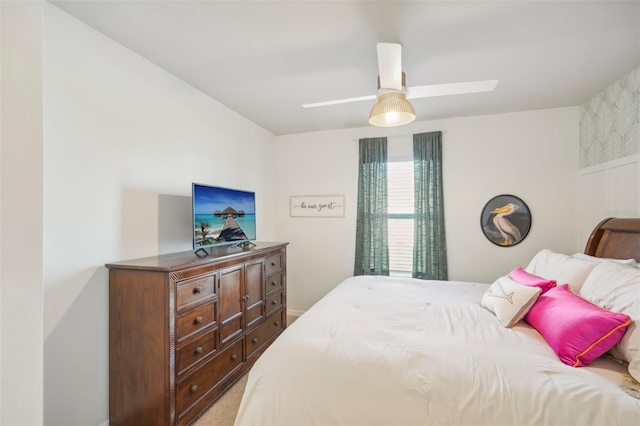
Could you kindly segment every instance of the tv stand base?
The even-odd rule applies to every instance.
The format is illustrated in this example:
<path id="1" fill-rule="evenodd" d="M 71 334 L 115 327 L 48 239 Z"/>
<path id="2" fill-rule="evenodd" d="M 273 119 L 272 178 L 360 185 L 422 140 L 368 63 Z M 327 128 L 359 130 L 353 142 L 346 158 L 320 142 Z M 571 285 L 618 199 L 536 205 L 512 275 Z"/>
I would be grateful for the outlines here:
<path id="1" fill-rule="evenodd" d="M 245 242 L 241 242 L 234 245 L 241 248 L 245 248 L 253 246 L 255 247 L 257 245 L 249 241 L 243 241 Z"/>

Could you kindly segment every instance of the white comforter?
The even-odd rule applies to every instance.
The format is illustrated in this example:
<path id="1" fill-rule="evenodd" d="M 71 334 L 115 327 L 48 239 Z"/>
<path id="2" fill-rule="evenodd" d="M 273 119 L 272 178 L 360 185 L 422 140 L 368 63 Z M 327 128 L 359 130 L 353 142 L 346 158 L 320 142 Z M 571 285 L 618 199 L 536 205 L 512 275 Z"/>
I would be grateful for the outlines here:
<path id="1" fill-rule="evenodd" d="M 478 425 L 640 425 L 640 402 L 619 389 L 614 363 L 607 360 L 597 360 L 593 367 L 573 368 L 563 364 L 537 332 L 524 323 L 505 330 L 494 315 L 479 305 L 487 284 L 444 282 L 382 277 L 355 277 L 344 281 L 290 326 L 259 359 L 251 371 L 236 421 L 236 425 L 408 425 L 421 424 Z"/>

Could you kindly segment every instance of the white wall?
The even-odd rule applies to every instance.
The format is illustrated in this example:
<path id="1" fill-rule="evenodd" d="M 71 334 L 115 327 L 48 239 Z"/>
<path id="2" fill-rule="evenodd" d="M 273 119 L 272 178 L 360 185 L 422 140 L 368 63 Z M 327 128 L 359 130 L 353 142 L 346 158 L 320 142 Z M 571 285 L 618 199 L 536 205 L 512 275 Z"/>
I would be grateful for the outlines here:
<path id="1" fill-rule="evenodd" d="M 578 189 L 576 193 L 577 219 L 579 243 L 581 247 L 585 246 L 591 229 L 593 229 L 595 223 L 609 217 L 640 217 L 640 155 L 636 154 L 581 169 L 577 172 L 578 180 Z"/>
<path id="2" fill-rule="evenodd" d="M 342 280 L 353 275 L 357 197 L 358 144 L 354 139 L 378 136 L 390 136 L 389 144 L 413 133 L 443 130 L 443 171 L 449 279 L 490 282 L 517 266 L 525 266 L 538 250 L 548 248 L 567 253 L 581 250 L 577 243 L 574 210 L 578 156 L 578 107 L 565 108 L 414 123 L 396 129 L 362 128 L 283 136 L 277 138 L 278 168 L 277 185 L 278 239 L 290 242 L 288 265 L 288 307 L 295 312 L 306 310 Z M 480 230 L 480 213 L 486 202 L 493 196 L 506 193 L 517 195 L 527 203 L 532 212 L 532 228 L 525 240 L 517 246 L 506 248 L 495 246 L 486 239 Z M 323 194 L 346 194 L 346 218 L 289 218 L 288 199 L 290 195 L 318 195 Z"/>
<path id="3" fill-rule="evenodd" d="M 44 91 L 44 253 L 45 352 L 44 417 L 47 425 L 98 425 L 108 420 L 108 271 L 102 266 L 108 262 L 191 248 L 191 182 L 199 182 L 255 191 L 257 195 L 257 230 L 259 240 L 276 240 L 273 200 L 275 193 L 275 137 L 261 128 L 56 8 L 48 4 L 45 8 Z M 175 226 L 169 239 L 164 239 L 165 227 Z"/>
<path id="4" fill-rule="evenodd" d="M 1 31 L 1 140 L 1 191 L 0 232 L 2 236 L 0 247 L 2 269 L 0 277 L 1 287 L 1 356 L 0 380 L 1 396 L 0 425 L 42 425 L 43 413 L 42 393 L 43 387 L 43 281 L 42 274 L 43 244 L 42 240 L 43 218 L 43 149 L 43 112 L 42 89 L 43 67 L 42 56 L 43 6 L 41 2 L 2 2 Z"/>
<path id="5" fill-rule="evenodd" d="M 1 41 L 2 27 L 2 5 L 0 2 L 0 189 L 2 185 L 2 123 L 4 116 L 2 110 L 2 45 Z M 1 333 L 2 327 L 2 298 L 1 294 L 2 284 L 2 248 L 0 243 L 0 376 L 2 372 L 2 337 Z M 0 194 L 0 241 L 2 240 L 2 198 Z M 2 411 L 2 381 L 0 378 L 0 414 Z M 2 425 L 2 419 L 0 415 L 0 426 Z"/>

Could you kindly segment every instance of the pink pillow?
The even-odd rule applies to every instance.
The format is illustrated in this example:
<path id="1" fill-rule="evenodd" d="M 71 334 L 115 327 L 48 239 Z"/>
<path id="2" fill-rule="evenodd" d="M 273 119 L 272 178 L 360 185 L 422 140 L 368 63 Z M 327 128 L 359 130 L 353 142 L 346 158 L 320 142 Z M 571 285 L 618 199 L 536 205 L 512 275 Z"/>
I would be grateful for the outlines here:
<path id="1" fill-rule="evenodd" d="M 556 286 L 556 280 L 547 280 L 538 276 L 529 273 L 522 269 L 522 267 L 518 267 L 512 271 L 508 274 L 510 278 L 520 284 L 532 287 L 538 287 L 542 289 L 541 294 Z"/>
<path id="2" fill-rule="evenodd" d="M 606 352 L 621 340 L 631 320 L 627 315 L 607 311 L 585 300 L 569 291 L 569 285 L 565 284 L 554 288 L 541 295 L 525 317 L 526 321 L 539 331 L 563 363 L 575 367 L 585 366 Z"/>

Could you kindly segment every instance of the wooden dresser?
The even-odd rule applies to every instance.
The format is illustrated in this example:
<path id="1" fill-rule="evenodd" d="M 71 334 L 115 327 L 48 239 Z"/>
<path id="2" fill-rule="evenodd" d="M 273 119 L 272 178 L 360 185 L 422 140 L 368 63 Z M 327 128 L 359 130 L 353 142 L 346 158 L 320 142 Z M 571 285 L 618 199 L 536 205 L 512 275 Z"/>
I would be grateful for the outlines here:
<path id="1" fill-rule="evenodd" d="M 109 272 L 109 372 L 110 424 L 115 425 L 184 425 L 190 422 L 210 405 L 242 375 L 286 326 L 286 243 L 257 243 L 254 247 L 221 246 L 207 249 L 212 254 L 201 258 L 193 251 L 108 264 Z"/>

